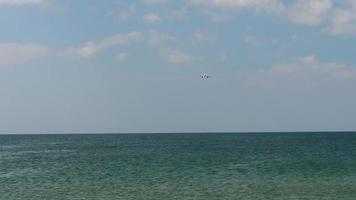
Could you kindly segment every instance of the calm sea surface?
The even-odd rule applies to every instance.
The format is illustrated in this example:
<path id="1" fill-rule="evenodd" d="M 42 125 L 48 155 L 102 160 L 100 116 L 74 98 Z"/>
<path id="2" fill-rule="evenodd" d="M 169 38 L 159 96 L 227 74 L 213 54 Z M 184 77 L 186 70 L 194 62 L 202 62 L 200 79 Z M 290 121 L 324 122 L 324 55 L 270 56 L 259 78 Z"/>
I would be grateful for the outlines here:
<path id="1" fill-rule="evenodd" d="M 345 200 L 356 200 L 356 133 L 270 133 L 266 134 L 160 134 L 138 135 L 26 135 L 0 136 L 0 200 L 100 200 L 131 199 L 140 200 L 161 199 L 165 200 L 178 199 L 206 199 L 285 200 L 293 199 L 316 200 L 332 199 Z"/>

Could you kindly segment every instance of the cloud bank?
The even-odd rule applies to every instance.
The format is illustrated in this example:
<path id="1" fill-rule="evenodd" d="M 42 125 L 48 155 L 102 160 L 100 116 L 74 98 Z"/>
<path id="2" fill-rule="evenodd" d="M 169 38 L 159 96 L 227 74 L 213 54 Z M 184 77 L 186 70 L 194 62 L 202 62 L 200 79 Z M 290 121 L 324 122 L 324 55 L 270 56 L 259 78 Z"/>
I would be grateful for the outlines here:
<path id="1" fill-rule="evenodd" d="M 51 49 L 43 45 L 35 44 L 29 44 L 7 43 L 3 43 L 5 44 L 0 44 L 0 66 L 3 65 L 9 65 L 22 64 L 27 62 L 33 60 L 47 56 L 50 53 Z"/>
<path id="2" fill-rule="evenodd" d="M 32 5 L 38 5 L 46 3 L 46 1 L 44 0 L 0 0 L 0 5 L 6 5 L 15 6 Z"/>
<path id="3" fill-rule="evenodd" d="M 273 14 L 287 20 L 292 23 L 313 26 L 321 26 L 324 31 L 329 34 L 334 36 L 341 35 L 356 35 L 356 1 L 352 0 L 346 0 L 339 4 L 333 3 L 337 1 L 327 0 L 295 0 L 292 4 L 288 5 L 280 0 L 190 0 L 191 4 L 206 9 L 204 12 L 208 16 L 215 21 L 221 21 L 231 19 L 225 12 L 232 14 L 241 10 L 244 9 L 250 10 L 261 13 L 268 13 Z M 223 14 L 219 13 L 222 8 L 224 10 Z"/>
<path id="4" fill-rule="evenodd" d="M 73 57 L 88 58 L 92 57 L 105 50 L 111 47 L 121 45 L 126 45 L 137 42 L 142 39 L 143 35 L 143 33 L 141 32 L 136 31 L 126 34 L 118 34 L 104 39 L 98 42 L 86 42 L 83 46 L 74 48 L 70 48 L 66 50 L 65 51 L 66 54 L 71 56 Z"/>
<path id="5" fill-rule="evenodd" d="M 345 64 L 338 63 L 320 62 L 316 56 L 312 55 L 313 56 L 308 56 L 297 58 L 295 62 L 284 64 L 279 64 L 272 66 L 269 70 L 265 71 L 270 75 L 279 76 L 299 76 L 303 77 L 307 76 L 322 77 L 347 78 L 356 78 L 356 68 L 352 66 L 345 65 Z"/>
<path id="6" fill-rule="evenodd" d="M 115 46 L 128 45 L 139 41 L 143 38 L 143 33 L 134 31 L 126 34 L 118 34 L 104 39 L 98 42 L 94 42 L 90 41 L 79 47 L 71 47 L 62 49 L 58 49 L 39 44 L 32 44 L 10 43 L 0 43 L 0 66 L 6 66 L 11 65 L 24 64 L 30 61 L 42 58 L 49 56 L 54 56 L 59 55 L 67 57 L 78 58 L 90 58 L 107 49 Z M 126 53 L 125 55 L 121 53 L 117 56 L 118 60 L 124 60 L 126 57 Z"/>

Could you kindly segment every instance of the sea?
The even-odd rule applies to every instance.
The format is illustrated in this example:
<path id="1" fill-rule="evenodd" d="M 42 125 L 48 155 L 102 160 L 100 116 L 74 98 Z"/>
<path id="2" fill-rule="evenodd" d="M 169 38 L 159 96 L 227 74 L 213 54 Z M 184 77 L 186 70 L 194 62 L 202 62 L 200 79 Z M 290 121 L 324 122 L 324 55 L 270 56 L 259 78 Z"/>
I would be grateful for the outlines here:
<path id="1" fill-rule="evenodd" d="M 45 135 L 0 135 L 0 200 L 145 200 L 211 200 L 313 200 L 356 200 L 356 133 L 332 132 L 334 133 L 249 133 L 169 134 L 111 134 Z"/>

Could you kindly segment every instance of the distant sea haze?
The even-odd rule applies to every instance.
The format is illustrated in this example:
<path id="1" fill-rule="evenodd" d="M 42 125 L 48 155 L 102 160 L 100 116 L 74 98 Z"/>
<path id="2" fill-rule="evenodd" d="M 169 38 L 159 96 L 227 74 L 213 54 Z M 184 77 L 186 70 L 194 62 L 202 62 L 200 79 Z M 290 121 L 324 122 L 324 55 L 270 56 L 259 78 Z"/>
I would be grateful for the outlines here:
<path id="1" fill-rule="evenodd" d="M 184 199 L 204 200 L 209 199 L 231 199 L 254 200 L 262 199 L 285 200 L 297 199 L 312 200 L 336 199 L 341 200 L 356 200 L 356 133 L 336 132 L 332 133 L 252 133 L 246 134 L 222 133 L 198 134 L 116 134 L 66 135 L 0 135 L 0 200 L 76 200 L 80 199 L 97 200 L 111 200 Z"/>

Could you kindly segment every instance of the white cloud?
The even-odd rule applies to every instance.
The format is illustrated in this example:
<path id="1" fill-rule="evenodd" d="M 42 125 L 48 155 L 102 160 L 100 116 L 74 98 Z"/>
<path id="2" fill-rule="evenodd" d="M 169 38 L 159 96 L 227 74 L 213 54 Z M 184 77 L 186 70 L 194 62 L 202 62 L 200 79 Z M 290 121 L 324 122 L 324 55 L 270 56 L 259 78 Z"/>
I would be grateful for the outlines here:
<path id="1" fill-rule="evenodd" d="M 231 9 L 238 10 L 246 8 L 250 8 L 258 10 L 279 12 L 279 11 L 283 10 L 284 6 L 283 5 L 280 1 L 276 0 L 189 0 L 194 4 L 196 4 L 205 6 L 222 8 L 227 9 Z"/>
<path id="2" fill-rule="evenodd" d="M 163 53 L 166 59 L 169 63 L 175 64 L 179 64 L 191 62 L 194 60 L 193 56 L 190 55 L 179 50 L 165 50 Z"/>
<path id="3" fill-rule="evenodd" d="M 107 48 L 111 46 L 119 45 L 123 45 L 131 43 L 136 42 L 142 39 L 143 35 L 143 33 L 141 32 L 136 31 L 126 34 L 118 34 L 107 38 L 101 41 L 98 45 L 101 48 Z"/>
<path id="4" fill-rule="evenodd" d="M 154 13 L 150 13 L 148 14 L 147 14 L 143 16 L 143 20 L 148 23 L 153 23 L 159 21 L 160 21 L 160 17 L 156 14 Z"/>
<path id="5" fill-rule="evenodd" d="M 213 38 L 212 37 L 208 32 L 199 30 L 193 33 L 193 41 L 197 43 L 206 43 L 213 42 Z"/>
<path id="6" fill-rule="evenodd" d="M 202 15 L 206 16 L 208 18 L 212 21 L 216 23 L 229 21 L 230 20 L 232 19 L 232 16 L 228 13 L 224 11 L 218 11 L 207 9 L 206 9 L 202 11 Z"/>
<path id="7" fill-rule="evenodd" d="M 317 25 L 321 23 L 322 21 L 326 20 L 327 15 L 329 14 L 333 7 L 333 4 L 331 0 L 299 0 L 292 6 L 287 10 L 286 9 L 286 14 L 290 20 L 291 21 L 295 23 L 303 24 L 308 25 Z"/>
<path id="8" fill-rule="evenodd" d="M 202 8 L 202 14 L 215 22 L 225 21 L 231 19 L 234 13 L 239 11 L 242 9 L 248 9 L 256 12 L 270 13 L 285 19 L 292 23 L 314 26 L 321 26 L 324 31 L 333 36 L 342 35 L 356 35 L 356 0 L 345 0 L 338 4 L 333 3 L 337 1 L 329 0 L 296 0 L 290 5 L 285 4 L 280 0 L 189 0 L 192 5 L 199 6 Z"/>
<path id="9" fill-rule="evenodd" d="M 91 42 L 87 42 L 86 44 L 80 47 L 76 48 L 71 48 L 67 50 L 67 53 L 70 55 L 76 55 L 76 56 L 84 58 L 88 58 L 92 57 L 97 54 L 100 50 L 98 46 L 95 43 Z"/>
<path id="10" fill-rule="evenodd" d="M 126 45 L 137 42 L 144 36 L 141 32 L 131 32 L 127 34 L 116 35 L 106 38 L 96 43 L 94 42 L 87 42 L 83 45 L 79 47 L 69 48 L 60 49 L 50 48 L 46 46 L 37 44 L 29 44 L 7 43 L 0 43 L 0 66 L 9 65 L 23 64 L 30 61 L 48 56 L 64 56 L 84 58 L 90 58 L 107 49 L 114 46 L 122 45 Z M 121 53 L 116 56 L 117 60 L 122 60 L 126 58 L 126 54 Z"/>
<path id="11" fill-rule="evenodd" d="M 127 34 L 119 34 L 106 38 L 102 40 L 97 43 L 93 42 L 88 42 L 84 45 L 80 47 L 74 48 L 70 48 L 66 50 L 65 49 L 65 54 L 68 55 L 75 57 L 88 58 L 92 57 L 103 51 L 108 48 L 119 45 L 125 45 L 137 42 L 142 39 L 143 35 L 141 32 L 131 32 Z"/>
<path id="12" fill-rule="evenodd" d="M 0 5 L 7 5 L 14 6 L 31 5 L 38 5 L 46 3 L 46 1 L 44 0 L 0 0 Z"/>
<path id="13" fill-rule="evenodd" d="M 202 15 L 208 17 L 211 21 L 216 22 L 223 22 L 232 19 L 234 11 L 235 13 L 243 9 L 247 10 L 251 10 L 259 12 L 276 13 L 282 13 L 284 10 L 284 5 L 278 0 L 188 0 L 192 3 L 190 4 L 201 7 Z"/>
<path id="14" fill-rule="evenodd" d="M 176 64 L 181 64 L 191 62 L 195 60 L 193 56 L 189 55 L 189 54 L 176 49 L 174 51 L 171 47 L 167 47 L 169 43 L 173 43 L 177 41 L 176 37 L 170 35 L 165 33 L 163 33 L 156 31 L 151 31 L 149 35 L 148 41 L 147 41 L 149 45 L 157 51 L 163 59 L 169 63 Z"/>
<path id="15" fill-rule="evenodd" d="M 327 32 L 332 35 L 352 35 L 356 34 L 356 1 L 347 1 L 345 8 L 335 8 L 331 16 L 330 23 L 326 29 Z"/>
<path id="16" fill-rule="evenodd" d="M 194 41 L 199 42 L 204 42 L 206 39 L 206 34 L 200 31 L 197 31 L 193 33 L 193 37 Z"/>
<path id="17" fill-rule="evenodd" d="M 149 44 L 153 46 L 163 46 L 167 43 L 175 42 L 176 41 L 176 37 L 170 35 L 165 33 L 163 33 L 156 31 L 152 30 L 154 31 L 150 31 L 148 41 Z"/>
<path id="18" fill-rule="evenodd" d="M 22 44 L 10 43 L 6 43 L 4 44 L 0 44 L 0 65 L 9 65 L 22 64 L 35 59 L 43 57 L 49 54 L 51 50 L 47 47 L 42 45 L 34 44 Z"/>
<path id="19" fill-rule="evenodd" d="M 170 17 L 177 19 L 182 19 L 188 17 L 188 16 L 191 12 L 191 7 L 187 5 L 182 5 L 184 6 L 179 7 L 176 9 L 170 12 Z"/>
<path id="20" fill-rule="evenodd" d="M 45 11 L 56 10 L 59 8 L 53 1 L 49 0 L 0 0 L 0 6 L 38 6 L 41 10 Z"/>
<path id="21" fill-rule="evenodd" d="M 344 4 L 334 4 L 332 0 L 298 0 L 295 4 L 286 10 L 285 12 L 291 22 L 296 23 L 308 25 L 318 25 L 322 24 L 326 27 L 323 28 L 328 34 L 336 36 L 339 35 L 356 35 L 356 1 L 352 0 L 346 0 L 342 2 Z"/>
<path id="22" fill-rule="evenodd" d="M 199 14 L 205 17 L 213 22 L 218 23 L 229 21 L 234 19 L 235 14 L 243 10 L 251 11 L 261 13 L 267 13 L 280 14 L 285 10 L 285 6 L 278 0 L 188 0 L 190 7 L 195 7 L 199 8 L 198 11 Z M 187 16 L 187 11 L 185 11 L 184 16 Z"/>
<path id="23" fill-rule="evenodd" d="M 272 75 L 284 76 L 299 75 L 319 76 L 348 77 L 356 77 L 356 68 L 344 64 L 336 63 L 325 63 L 321 62 L 314 56 L 308 56 L 299 58 L 294 62 L 292 63 L 283 64 L 279 64 L 274 66 L 267 72 Z"/>
<path id="24" fill-rule="evenodd" d="M 169 0 L 143 0 L 144 3 L 151 4 L 160 4 L 169 2 Z"/>
<path id="25" fill-rule="evenodd" d="M 333 7 L 333 4 L 331 0 L 296 0 L 292 6 L 285 6 L 281 0 L 189 0 L 194 4 L 205 6 L 212 8 L 222 8 L 226 10 L 238 11 L 242 9 L 251 9 L 257 11 L 263 11 L 273 13 L 279 15 L 283 17 L 287 16 L 289 20 L 295 23 L 299 23 L 303 24 L 312 25 L 319 24 L 323 20 Z M 216 14 L 218 13 L 214 12 Z"/>
<path id="26" fill-rule="evenodd" d="M 246 37 L 245 35 L 244 41 L 246 44 L 253 45 L 257 45 L 259 43 L 257 38 L 256 37 L 251 35 L 247 35 Z"/>
<path id="27" fill-rule="evenodd" d="M 124 52 L 121 52 L 116 55 L 116 60 L 120 62 L 124 61 L 124 59 L 125 61 L 128 56 L 128 54 Z"/>
<path id="28" fill-rule="evenodd" d="M 131 4 L 127 5 L 122 3 L 117 6 L 116 10 L 109 12 L 109 16 L 111 16 L 115 19 L 119 20 L 120 21 L 125 21 L 129 19 L 132 14 L 136 11 L 136 8 L 134 4 Z"/>

